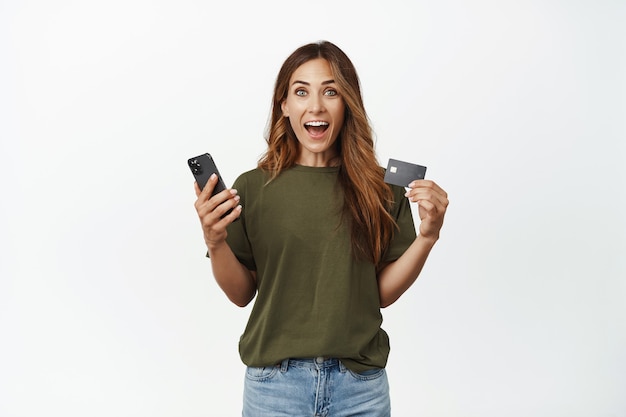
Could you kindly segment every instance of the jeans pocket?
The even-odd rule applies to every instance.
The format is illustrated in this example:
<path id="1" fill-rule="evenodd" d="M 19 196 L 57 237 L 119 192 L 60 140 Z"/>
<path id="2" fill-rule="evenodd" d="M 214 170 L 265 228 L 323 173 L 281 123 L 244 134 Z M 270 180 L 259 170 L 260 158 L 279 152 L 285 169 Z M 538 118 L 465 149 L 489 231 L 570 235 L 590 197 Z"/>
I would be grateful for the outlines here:
<path id="1" fill-rule="evenodd" d="M 356 379 L 362 381 L 366 381 L 373 380 L 379 378 L 385 374 L 385 368 L 373 368 L 359 373 L 349 370 L 348 370 L 350 374 Z"/>
<path id="2" fill-rule="evenodd" d="M 279 366 L 263 367 L 252 367 L 248 366 L 246 370 L 246 376 L 249 380 L 260 382 L 269 380 L 275 376 L 279 370 Z"/>

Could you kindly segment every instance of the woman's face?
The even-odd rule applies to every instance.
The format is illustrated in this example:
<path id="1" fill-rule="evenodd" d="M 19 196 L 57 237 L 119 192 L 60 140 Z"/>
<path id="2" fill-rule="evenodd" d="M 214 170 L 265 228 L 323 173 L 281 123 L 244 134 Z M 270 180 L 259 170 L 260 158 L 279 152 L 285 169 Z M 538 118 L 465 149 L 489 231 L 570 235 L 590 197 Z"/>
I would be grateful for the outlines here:
<path id="1" fill-rule="evenodd" d="M 334 145 L 344 121 L 345 104 L 337 89 L 328 61 L 318 58 L 307 62 L 298 67 L 291 77 L 287 97 L 282 103 L 283 116 L 288 117 L 292 128 L 300 144 L 297 164 L 311 166 L 327 166 L 332 159 L 337 156 L 337 149 Z"/>

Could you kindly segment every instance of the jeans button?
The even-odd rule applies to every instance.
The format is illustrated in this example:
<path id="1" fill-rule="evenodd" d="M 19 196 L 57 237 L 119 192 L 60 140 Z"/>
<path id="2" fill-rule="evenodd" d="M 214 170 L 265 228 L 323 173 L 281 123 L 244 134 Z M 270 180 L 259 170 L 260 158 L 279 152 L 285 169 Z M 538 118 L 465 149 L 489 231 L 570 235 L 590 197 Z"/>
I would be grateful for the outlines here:
<path id="1" fill-rule="evenodd" d="M 324 362 L 324 358 L 322 357 L 318 357 L 315 359 L 318 364 L 322 364 Z"/>

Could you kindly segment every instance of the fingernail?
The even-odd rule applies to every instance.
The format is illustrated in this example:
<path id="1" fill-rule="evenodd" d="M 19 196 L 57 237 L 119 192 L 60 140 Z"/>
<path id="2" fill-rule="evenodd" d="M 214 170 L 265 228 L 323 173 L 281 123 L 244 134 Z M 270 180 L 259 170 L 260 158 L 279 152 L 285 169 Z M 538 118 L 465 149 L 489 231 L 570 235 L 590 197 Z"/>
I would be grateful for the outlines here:
<path id="1" fill-rule="evenodd" d="M 237 190 L 235 189 L 230 189 L 230 192 L 232 195 L 236 195 L 237 194 Z"/>
<path id="2" fill-rule="evenodd" d="M 211 180 L 215 178 L 216 176 L 216 174 L 214 173 L 212 174 L 211 174 L 210 178 Z"/>

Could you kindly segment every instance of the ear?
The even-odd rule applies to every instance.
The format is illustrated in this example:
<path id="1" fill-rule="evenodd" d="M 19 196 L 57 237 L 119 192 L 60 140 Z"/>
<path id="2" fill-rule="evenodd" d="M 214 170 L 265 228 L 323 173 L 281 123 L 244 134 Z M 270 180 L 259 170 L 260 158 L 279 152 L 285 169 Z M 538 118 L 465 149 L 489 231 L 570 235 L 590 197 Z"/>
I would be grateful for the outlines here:
<path id="1" fill-rule="evenodd" d="M 284 117 L 289 117 L 288 110 L 286 103 L 286 100 L 283 100 L 281 103 L 281 108 Z"/>

